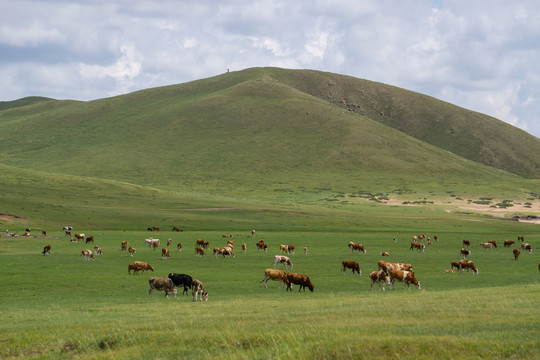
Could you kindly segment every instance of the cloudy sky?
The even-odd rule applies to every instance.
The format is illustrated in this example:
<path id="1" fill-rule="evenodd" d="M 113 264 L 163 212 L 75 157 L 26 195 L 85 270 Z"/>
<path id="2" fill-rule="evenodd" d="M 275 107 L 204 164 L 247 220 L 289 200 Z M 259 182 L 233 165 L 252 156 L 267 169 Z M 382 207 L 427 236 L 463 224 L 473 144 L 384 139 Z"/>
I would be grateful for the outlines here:
<path id="1" fill-rule="evenodd" d="M 540 137 L 540 2 L 521 0 L 321 0 L 317 1 L 263 0 L 78 0 L 0 0 L 0 102 L 36 95 L 62 99 L 91 100 L 158 86 L 186 82 L 255 66 L 273 66 L 296 69 L 312 69 L 343 74 L 385 83 L 430 95 L 457 105 L 494 116 Z"/>

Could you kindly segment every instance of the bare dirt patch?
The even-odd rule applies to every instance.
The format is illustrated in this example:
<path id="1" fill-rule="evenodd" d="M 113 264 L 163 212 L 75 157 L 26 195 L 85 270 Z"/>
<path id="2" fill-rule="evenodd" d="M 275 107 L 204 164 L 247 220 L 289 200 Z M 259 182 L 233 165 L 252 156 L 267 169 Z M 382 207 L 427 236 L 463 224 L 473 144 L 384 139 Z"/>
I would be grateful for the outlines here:
<path id="1" fill-rule="evenodd" d="M 26 218 L 11 214 L 8 214 L 0 213 L 0 219 L 3 220 L 13 221 L 14 220 L 26 220 Z"/>

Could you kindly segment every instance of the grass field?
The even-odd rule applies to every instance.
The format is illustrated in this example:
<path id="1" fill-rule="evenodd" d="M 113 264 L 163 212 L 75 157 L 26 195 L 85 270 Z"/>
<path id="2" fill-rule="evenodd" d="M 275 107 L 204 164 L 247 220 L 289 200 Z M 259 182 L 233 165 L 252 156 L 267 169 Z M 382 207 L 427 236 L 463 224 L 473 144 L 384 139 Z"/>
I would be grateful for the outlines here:
<path id="1" fill-rule="evenodd" d="M 79 253 L 91 244 L 72 243 L 59 231 L 48 231 L 48 238 L 0 238 L 0 256 L 2 275 L 0 357 L 59 358 L 313 358 L 537 358 L 540 354 L 540 312 L 538 296 L 540 291 L 537 250 L 530 254 L 523 253 L 518 261 L 514 261 L 511 249 L 501 247 L 504 239 L 515 239 L 519 228 L 512 224 L 506 232 L 437 232 L 440 240 L 422 253 L 408 249 L 413 232 L 258 232 L 254 238 L 246 231 L 215 232 L 211 231 L 172 233 L 168 229 L 157 232 L 78 229 L 94 237 L 105 253 L 93 262 L 82 260 Z M 293 271 L 308 274 L 315 285 L 315 292 L 286 292 L 272 281 L 267 289 L 260 282 L 264 276 L 264 269 L 273 265 L 273 256 L 278 254 L 279 244 L 295 244 L 298 251 L 290 256 L 294 266 Z M 391 261 L 411 263 L 423 289 L 405 289 L 398 283 L 393 291 L 370 291 L 369 272 L 376 269 L 380 251 L 389 251 Z M 209 302 L 193 303 L 190 295 L 166 299 L 161 291 L 152 299 L 147 296 L 149 276 L 167 276 L 169 272 L 187 273 L 201 280 L 209 293 Z M 210 247 L 222 247 L 226 241 L 221 234 L 234 235 L 236 258 L 196 257 L 193 251 L 195 240 L 200 237 L 210 242 Z M 452 260 L 458 260 L 463 238 L 471 239 L 471 258 L 480 270 L 479 275 L 446 273 Z M 173 239 L 170 259 L 161 261 L 161 254 L 145 246 L 144 238 Z M 127 264 L 134 260 L 147 261 L 156 268 L 153 274 L 127 275 Z M 341 260 L 358 260 L 363 272 L 362 276 L 342 275 Z M 540 235 L 534 226 L 525 226 L 527 242 L 538 244 Z M 349 240 L 366 245 L 367 254 L 350 253 L 347 247 Z M 138 250 L 134 259 L 120 249 L 121 240 L 126 240 Z M 479 241 L 494 239 L 501 245 L 492 251 L 481 249 Z M 257 252 L 254 243 L 263 238 L 270 246 L 269 253 Z M 46 243 L 52 244 L 52 254 L 44 257 L 40 251 Z M 249 248 L 242 254 L 239 245 L 244 242 Z M 176 251 L 177 242 L 183 242 L 183 252 Z M 309 247 L 308 256 L 303 255 L 303 247 Z"/>

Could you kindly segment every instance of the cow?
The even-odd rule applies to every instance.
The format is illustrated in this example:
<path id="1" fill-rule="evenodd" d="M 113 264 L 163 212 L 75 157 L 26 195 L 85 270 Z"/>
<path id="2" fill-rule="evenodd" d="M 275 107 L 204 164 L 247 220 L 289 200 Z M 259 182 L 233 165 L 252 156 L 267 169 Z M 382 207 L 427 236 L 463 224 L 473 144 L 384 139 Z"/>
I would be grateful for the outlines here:
<path id="1" fill-rule="evenodd" d="M 97 256 L 102 255 L 102 250 L 99 246 L 95 245 L 97 246 L 94 246 L 94 254 Z"/>
<path id="2" fill-rule="evenodd" d="M 295 254 L 295 245 L 293 244 L 289 244 L 287 247 L 287 248 L 289 252 L 290 253 Z"/>
<path id="3" fill-rule="evenodd" d="M 473 274 L 478 274 L 479 272 L 478 268 L 475 265 L 472 261 L 468 260 L 462 260 L 459 262 L 460 274 L 463 274 L 463 269 L 471 269 L 473 272 Z"/>
<path id="4" fill-rule="evenodd" d="M 504 240 L 504 242 L 503 246 L 506 247 L 511 247 L 514 243 L 515 245 L 515 241 L 511 240 Z"/>
<path id="5" fill-rule="evenodd" d="M 235 241 L 229 240 L 227 242 L 227 246 L 232 247 L 234 247 L 235 243 Z"/>
<path id="6" fill-rule="evenodd" d="M 150 289 L 148 293 L 149 296 L 153 297 L 153 293 L 154 289 L 165 292 L 165 297 L 168 297 L 168 293 L 171 292 L 176 299 L 177 292 L 177 288 L 176 290 L 175 285 L 173 282 L 170 278 L 160 277 L 151 277 L 149 280 Z"/>
<path id="7" fill-rule="evenodd" d="M 278 266 L 280 263 L 284 264 L 284 265 L 285 270 L 288 266 L 291 270 L 293 268 L 293 264 L 292 264 L 290 259 L 289 258 L 285 256 L 275 255 L 274 258 L 274 265 L 276 270 Z"/>
<path id="8" fill-rule="evenodd" d="M 265 286 L 266 289 L 267 287 L 267 280 L 271 279 L 269 280 L 279 281 L 279 289 L 281 286 L 282 281 L 286 286 L 288 285 L 288 281 L 286 271 L 268 268 L 266 269 L 265 270 L 265 276 L 261 283 L 264 282 Z"/>
<path id="9" fill-rule="evenodd" d="M 314 289 L 314 286 L 311 281 L 309 277 L 307 275 L 298 273 L 287 273 L 287 279 L 288 281 L 286 291 L 291 290 L 292 293 L 292 284 L 300 285 L 299 290 L 299 292 L 303 289 L 305 293 L 305 288 L 307 287 L 312 293 Z"/>
<path id="10" fill-rule="evenodd" d="M 65 236 L 67 236 L 71 237 L 72 234 L 71 231 L 66 230 L 65 232 Z"/>
<path id="11" fill-rule="evenodd" d="M 345 276 L 346 274 L 346 269 L 348 269 L 348 268 L 352 270 L 352 274 L 354 274 L 355 270 L 361 277 L 362 273 L 362 272 L 358 263 L 354 261 L 351 261 L 345 260 L 343 261 L 342 262 L 342 270 L 344 273 Z"/>
<path id="12" fill-rule="evenodd" d="M 432 245 L 432 241 L 428 238 L 427 242 L 427 246 L 430 247 Z"/>
<path id="13" fill-rule="evenodd" d="M 74 238 L 71 238 L 70 241 L 73 242 L 78 242 L 78 239 Z"/>
<path id="14" fill-rule="evenodd" d="M 222 248 L 222 254 L 225 259 L 225 256 L 230 256 L 235 257 L 235 255 L 233 251 L 233 248 L 229 246 Z"/>
<path id="15" fill-rule="evenodd" d="M 437 235 L 434 235 L 434 238 L 435 242 L 438 242 L 439 239 Z"/>
<path id="16" fill-rule="evenodd" d="M 467 249 L 470 245 L 470 241 L 465 239 L 464 241 L 463 239 L 463 247 L 467 247 Z"/>
<path id="17" fill-rule="evenodd" d="M 464 258 L 462 259 L 467 259 L 467 258 L 471 253 L 471 251 L 467 249 L 463 248 L 460 251 L 460 257 Z"/>
<path id="18" fill-rule="evenodd" d="M 168 278 L 172 280 L 175 286 L 178 287 L 183 286 L 183 293 L 181 294 L 188 294 L 188 290 L 191 289 L 192 284 L 193 280 L 191 276 L 186 274 L 183 274 L 169 273 Z"/>
<path id="19" fill-rule="evenodd" d="M 134 264 L 137 266 L 138 270 L 143 272 L 146 271 L 151 270 L 153 273 L 154 271 L 154 267 L 153 267 L 149 264 L 147 262 L 139 261 L 134 261 Z"/>
<path id="20" fill-rule="evenodd" d="M 524 236 L 520 235 L 518 235 L 517 240 L 523 242 L 524 242 Z"/>
<path id="21" fill-rule="evenodd" d="M 47 234 L 46 230 L 42 230 L 42 236 L 47 236 Z"/>
<path id="22" fill-rule="evenodd" d="M 400 263 L 394 263 L 382 260 L 378 260 L 378 269 L 381 270 L 385 271 L 388 275 L 390 270 L 397 270 L 412 271 L 412 265 L 408 264 Z"/>
<path id="23" fill-rule="evenodd" d="M 454 268 L 459 269 L 460 269 L 460 263 L 455 261 L 452 261 L 451 264 L 451 271 L 454 272 Z"/>
<path id="24" fill-rule="evenodd" d="M 494 244 L 492 245 L 496 248 L 498 248 L 497 244 L 495 240 L 488 240 L 488 243 Z"/>
<path id="25" fill-rule="evenodd" d="M 161 259 L 169 259 L 170 257 L 169 249 L 167 248 L 162 248 L 162 252 Z"/>
<path id="26" fill-rule="evenodd" d="M 177 246 L 178 251 L 181 252 L 182 250 L 182 243 L 178 243 Z"/>
<path id="27" fill-rule="evenodd" d="M 256 243 L 257 251 L 261 249 L 265 251 L 266 252 L 268 252 L 268 245 L 263 241 L 265 240 L 260 240 Z"/>
<path id="28" fill-rule="evenodd" d="M 425 249 L 425 245 L 421 243 L 417 242 L 411 242 L 410 249 L 410 250 L 414 249 L 418 249 L 420 252 L 424 252 Z"/>
<path id="29" fill-rule="evenodd" d="M 138 275 L 140 268 L 135 264 L 128 264 L 128 274 L 132 273 L 131 272 L 132 269 L 136 275 L 137 273 Z"/>
<path id="30" fill-rule="evenodd" d="M 94 241 L 94 236 L 89 236 L 87 237 L 86 238 L 86 242 L 84 243 L 88 243 L 91 242 L 93 245 Z"/>
<path id="31" fill-rule="evenodd" d="M 208 249 L 209 245 L 209 242 L 208 241 L 204 241 L 202 245 L 200 246 L 204 249 Z"/>
<path id="32" fill-rule="evenodd" d="M 244 243 L 242 243 L 241 248 L 242 248 L 242 252 L 243 252 L 245 253 L 247 249 L 247 245 Z"/>
<path id="33" fill-rule="evenodd" d="M 215 248 L 213 249 L 213 253 L 212 257 L 218 258 L 218 255 L 223 255 L 223 248 Z"/>
<path id="34" fill-rule="evenodd" d="M 172 231 L 175 232 L 183 232 L 183 230 L 179 227 L 175 226 L 177 227 L 173 227 Z"/>
<path id="35" fill-rule="evenodd" d="M 82 256 L 84 260 L 90 260 L 90 258 L 93 262 L 95 260 L 94 255 L 91 250 L 82 250 L 81 253 L 81 258 Z"/>
<path id="36" fill-rule="evenodd" d="M 308 248 L 306 247 L 304 247 L 304 256 L 307 256 L 308 252 Z"/>
<path id="37" fill-rule="evenodd" d="M 255 236 L 256 232 L 255 230 L 251 230 L 252 237 L 253 236 Z"/>
<path id="38" fill-rule="evenodd" d="M 288 248 L 286 245 L 280 244 L 280 253 L 284 253 L 283 252 L 287 254 L 289 253 Z"/>
<path id="39" fill-rule="evenodd" d="M 391 270 L 389 274 L 390 278 L 390 289 L 394 289 L 395 291 L 395 284 L 396 280 L 401 282 L 405 282 L 404 287 L 409 288 L 411 283 L 418 289 L 421 289 L 420 283 L 415 277 L 414 272 L 410 271 L 396 270 Z"/>
<path id="40" fill-rule="evenodd" d="M 129 243 L 127 243 L 129 242 L 125 240 L 121 242 L 121 249 L 122 251 L 126 250 Z"/>
<path id="41" fill-rule="evenodd" d="M 157 226 L 153 226 L 152 230 L 153 228 L 153 231 L 160 231 L 160 228 Z"/>
<path id="42" fill-rule="evenodd" d="M 193 302 L 197 301 L 198 296 L 200 296 L 200 301 L 207 301 L 208 299 L 208 292 L 205 291 L 202 283 L 198 279 L 194 279 L 191 286 L 193 298 Z"/>
<path id="43" fill-rule="evenodd" d="M 75 235 L 74 233 L 74 237 L 78 240 L 84 240 L 85 238 L 85 234 L 80 234 L 76 233 Z"/>
<path id="44" fill-rule="evenodd" d="M 383 270 L 379 270 L 377 271 L 372 271 L 369 275 L 369 276 L 371 280 L 371 286 L 370 290 L 374 290 L 374 283 L 377 282 L 379 283 L 379 292 L 381 288 L 381 283 L 383 291 L 385 291 L 385 283 L 389 285 L 390 285 L 390 278 Z"/>
<path id="45" fill-rule="evenodd" d="M 44 252 L 42 252 L 44 256 L 49 255 L 50 255 L 51 245 L 49 244 L 45 246 L 44 245 L 43 251 Z"/>
<path id="46" fill-rule="evenodd" d="M 384 256 L 389 256 L 391 255 L 387 252 L 381 252 L 380 255 L 381 256 L 386 257 Z"/>
<path id="47" fill-rule="evenodd" d="M 365 255 L 366 253 L 366 251 L 363 245 L 358 243 L 350 242 L 349 241 L 348 246 L 351 252 L 353 252 L 356 250 L 360 252 L 361 250 Z"/>
<path id="48" fill-rule="evenodd" d="M 202 247 L 198 246 L 196 246 L 195 250 L 195 254 L 198 256 L 204 257 L 205 255 L 204 249 Z"/>
<path id="49" fill-rule="evenodd" d="M 155 245 L 153 244 L 157 244 L 158 247 L 160 242 L 160 240 L 159 239 L 155 239 L 151 237 L 146 239 L 145 240 L 145 244 L 150 247 L 154 247 Z"/>
<path id="50" fill-rule="evenodd" d="M 136 249 L 130 246 L 128 250 L 129 253 L 131 257 L 134 257 L 135 252 L 136 254 Z"/>
<path id="51" fill-rule="evenodd" d="M 517 261 L 521 252 L 519 248 L 516 247 L 513 251 L 514 257 L 516 261 Z"/>
<path id="52" fill-rule="evenodd" d="M 172 240 L 170 237 L 167 241 L 167 246 L 166 244 L 167 247 L 171 245 L 172 244 Z"/>
<path id="53" fill-rule="evenodd" d="M 529 253 L 530 255 L 532 252 L 532 248 L 530 244 L 526 243 L 521 243 L 521 246 L 522 250 L 527 250 Z"/>
<path id="54" fill-rule="evenodd" d="M 486 251 L 486 249 L 490 249 L 490 251 L 492 250 L 493 246 L 493 244 L 488 242 L 481 242 L 480 244 Z"/>
<path id="55" fill-rule="evenodd" d="M 196 246 L 201 246 L 201 248 L 204 244 L 204 240 L 199 238 L 199 239 L 196 240 Z"/>

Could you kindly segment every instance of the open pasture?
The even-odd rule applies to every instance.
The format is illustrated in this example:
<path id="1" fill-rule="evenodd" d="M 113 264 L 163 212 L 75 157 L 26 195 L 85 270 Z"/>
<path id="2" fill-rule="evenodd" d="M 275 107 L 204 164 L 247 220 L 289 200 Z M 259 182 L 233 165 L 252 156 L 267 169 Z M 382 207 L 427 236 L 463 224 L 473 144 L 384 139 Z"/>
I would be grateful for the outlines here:
<path id="1" fill-rule="evenodd" d="M 259 232 L 252 238 L 250 231 L 190 231 L 179 233 L 164 229 L 159 232 L 75 229 L 93 237 L 104 253 L 93 261 L 82 260 L 81 249 L 93 249 L 93 244 L 73 243 L 60 231 L 48 231 L 48 237 L 24 238 L 0 237 L 2 276 L 0 356 L 4 357 L 67 358 L 163 358 L 180 357 L 203 358 L 449 358 L 537 358 L 540 354 L 540 315 L 538 296 L 540 289 L 538 234 L 525 235 L 525 240 L 533 245 L 533 254 L 522 252 L 518 261 L 513 260 L 512 248 L 502 248 L 504 239 L 517 240 L 517 233 L 427 233 L 434 243 L 423 252 L 409 249 L 414 232 Z M 295 244 L 297 253 L 288 255 L 294 265 L 292 271 L 308 274 L 315 286 L 314 292 L 287 292 L 271 280 L 264 289 L 264 268 L 273 267 L 273 257 L 280 254 L 279 244 Z M 179 289 L 177 299 L 155 290 L 153 299 L 148 297 L 150 276 L 167 276 L 169 272 L 186 273 L 202 281 L 209 294 L 209 302 L 195 303 Z M 370 291 L 369 271 L 376 270 L 379 259 L 412 264 L 422 289 L 404 289 L 403 283 L 396 283 L 396 290 Z M 480 275 L 447 273 L 451 261 L 458 261 L 463 238 L 471 241 L 470 258 L 479 267 Z M 134 260 L 148 261 L 156 272 L 128 276 L 127 266 Z M 224 246 L 228 240 L 235 240 L 235 258 L 212 258 L 212 248 Z M 341 272 L 341 260 L 355 260 L 361 265 L 362 276 Z M 196 257 L 194 249 L 198 237 L 210 242 L 206 257 Z M 349 252 L 348 241 L 364 244 L 368 253 Z M 161 260 L 161 250 L 172 237 L 171 259 Z M 160 246 L 155 250 L 145 246 L 144 238 L 160 238 Z M 483 249 L 478 243 L 495 239 L 499 246 L 491 251 Z M 138 251 L 132 259 L 120 245 L 125 240 Z M 257 251 L 254 243 L 261 239 L 269 244 L 269 252 Z M 41 253 L 45 244 L 52 244 L 51 255 L 45 256 Z M 389 258 L 378 256 L 381 251 L 390 252 Z M 247 243 L 247 253 L 241 251 L 241 243 Z M 178 253 L 176 245 L 183 243 L 183 250 Z"/>

